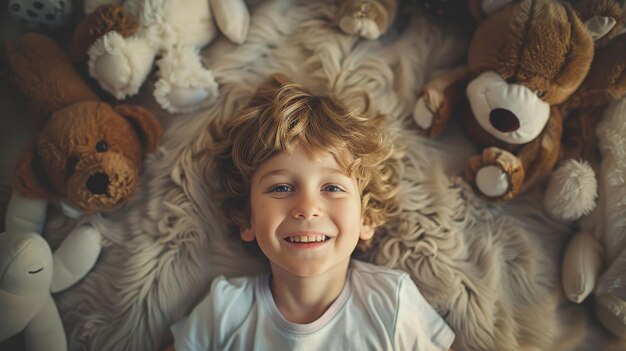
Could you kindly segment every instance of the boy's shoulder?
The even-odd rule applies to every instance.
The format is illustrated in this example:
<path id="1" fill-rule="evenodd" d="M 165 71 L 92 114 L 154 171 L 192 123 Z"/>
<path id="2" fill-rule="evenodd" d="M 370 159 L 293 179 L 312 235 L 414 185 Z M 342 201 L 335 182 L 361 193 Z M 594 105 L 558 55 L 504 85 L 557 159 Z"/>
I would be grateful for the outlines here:
<path id="1" fill-rule="evenodd" d="M 205 300 L 213 305 L 212 310 L 233 315 L 243 315 L 247 314 L 254 303 L 255 286 L 256 282 L 259 277 L 254 276 L 238 277 L 232 277 L 218 276 L 213 281 L 209 292 Z"/>
<path id="2" fill-rule="evenodd" d="M 221 298 L 232 301 L 234 297 L 246 299 L 251 299 L 254 293 L 255 286 L 256 282 L 259 278 L 259 276 L 228 277 L 225 276 L 218 276 L 212 281 L 209 296 L 214 300 L 218 300 Z"/>
<path id="3" fill-rule="evenodd" d="M 357 260 L 352 260 L 350 265 L 351 269 L 350 278 L 350 283 L 354 294 L 364 299 L 368 300 L 374 298 L 386 301 L 386 304 L 395 305 L 399 303 L 398 299 L 401 290 L 406 290 L 407 286 L 414 284 L 406 272 Z"/>

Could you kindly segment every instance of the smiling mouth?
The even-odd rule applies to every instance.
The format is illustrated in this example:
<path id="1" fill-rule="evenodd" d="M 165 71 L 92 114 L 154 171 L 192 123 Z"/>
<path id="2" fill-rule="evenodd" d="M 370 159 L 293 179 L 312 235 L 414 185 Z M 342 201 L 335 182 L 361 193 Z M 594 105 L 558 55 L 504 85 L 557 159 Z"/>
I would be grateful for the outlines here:
<path id="1" fill-rule="evenodd" d="M 36 270 L 30 271 L 27 272 L 30 274 L 36 274 L 42 271 L 43 271 L 44 268 L 43 267 L 41 268 Z"/>
<path id="2" fill-rule="evenodd" d="M 331 239 L 329 238 L 331 237 L 324 235 L 298 235 L 296 236 L 291 236 L 284 239 L 286 241 L 292 243 L 307 243 L 324 242 Z"/>

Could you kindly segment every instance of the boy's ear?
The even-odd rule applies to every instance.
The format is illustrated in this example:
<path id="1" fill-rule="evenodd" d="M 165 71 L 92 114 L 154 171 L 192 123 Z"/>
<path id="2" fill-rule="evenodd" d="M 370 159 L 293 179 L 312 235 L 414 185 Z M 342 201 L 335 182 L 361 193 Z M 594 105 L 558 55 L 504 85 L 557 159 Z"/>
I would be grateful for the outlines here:
<path id="1" fill-rule="evenodd" d="M 250 228 L 246 228 L 240 227 L 240 235 L 241 239 L 247 242 L 251 242 L 255 240 L 255 235 L 252 229 Z"/>
<path id="2" fill-rule="evenodd" d="M 360 238 L 360 239 L 365 241 L 369 240 L 373 237 L 375 230 L 375 229 L 373 225 L 369 225 L 363 224 L 361 225 Z"/>

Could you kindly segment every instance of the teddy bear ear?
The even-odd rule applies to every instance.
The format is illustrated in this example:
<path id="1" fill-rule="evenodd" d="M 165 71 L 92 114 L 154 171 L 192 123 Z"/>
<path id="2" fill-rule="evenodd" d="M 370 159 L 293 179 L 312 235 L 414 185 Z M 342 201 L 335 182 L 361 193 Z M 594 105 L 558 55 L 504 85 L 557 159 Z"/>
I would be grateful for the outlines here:
<path id="1" fill-rule="evenodd" d="M 623 14 L 618 2 L 613 0 L 584 0 L 577 6 L 576 11 L 579 17 L 583 22 L 594 41 L 609 39 L 618 33 L 623 28 Z"/>
<path id="2" fill-rule="evenodd" d="M 14 187 L 19 193 L 26 197 L 48 199 L 52 197 L 56 192 L 51 181 L 46 175 L 47 173 L 40 157 L 35 148 L 35 144 L 31 143 L 23 152 L 18 161 L 13 178 Z"/>
<path id="3" fill-rule="evenodd" d="M 137 133 L 141 141 L 145 153 L 149 153 L 154 151 L 162 135 L 162 128 L 157 119 L 147 110 L 139 106 L 121 105 L 115 106 L 115 111 L 129 121 Z"/>
<path id="4" fill-rule="evenodd" d="M 111 31 L 115 31 L 125 38 L 132 35 L 138 30 L 139 26 L 137 19 L 127 12 L 122 5 L 104 5 L 98 7 L 81 21 L 74 32 L 70 48 L 70 56 L 73 62 L 84 62 L 87 58 L 87 52 L 97 39 Z"/>

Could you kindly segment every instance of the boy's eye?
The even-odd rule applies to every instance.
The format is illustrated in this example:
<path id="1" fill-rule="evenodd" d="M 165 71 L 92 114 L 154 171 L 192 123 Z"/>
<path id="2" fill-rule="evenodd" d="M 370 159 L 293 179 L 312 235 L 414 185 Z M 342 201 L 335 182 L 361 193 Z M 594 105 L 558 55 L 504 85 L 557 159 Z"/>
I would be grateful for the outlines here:
<path id="1" fill-rule="evenodd" d="M 344 190 L 340 187 L 336 185 L 332 184 L 328 185 L 326 185 L 323 189 L 324 191 L 331 192 L 344 192 Z"/>
<path id="2" fill-rule="evenodd" d="M 292 188 L 289 186 L 285 184 L 279 184 L 281 185 L 276 185 L 270 188 L 269 192 L 288 192 L 292 191 Z"/>

